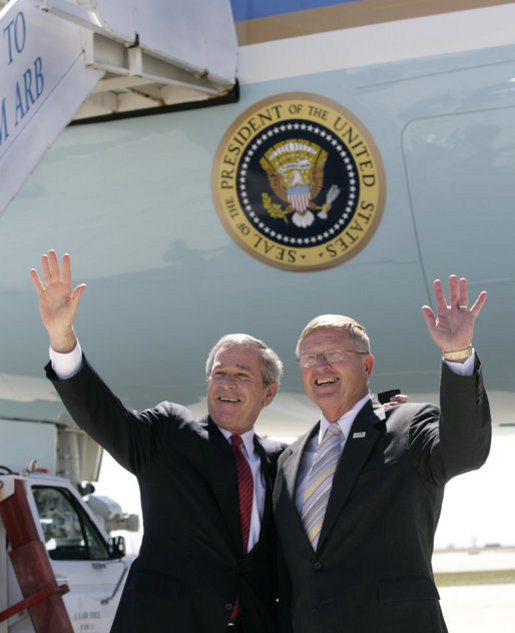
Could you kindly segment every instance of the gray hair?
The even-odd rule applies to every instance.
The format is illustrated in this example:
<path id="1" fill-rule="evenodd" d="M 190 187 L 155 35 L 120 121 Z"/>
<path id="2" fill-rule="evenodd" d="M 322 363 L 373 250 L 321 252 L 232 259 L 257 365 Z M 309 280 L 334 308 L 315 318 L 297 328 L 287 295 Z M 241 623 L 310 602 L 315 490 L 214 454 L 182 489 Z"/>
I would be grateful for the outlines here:
<path id="1" fill-rule="evenodd" d="M 332 314 L 320 315 L 311 320 L 305 327 L 302 332 L 297 343 L 296 350 L 296 354 L 298 359 L 301 344 L 308 335 L 315 331 L 325 329 L 340 329 L 344 330 L 348 333 L 356 347 L 356 351 L 365 352 L 370 354 L 370 341 L 365 328 L 352 318 L 344 315 Z"/>
<path id="2" fill-rule="evenodd" d="M 273 383 L 279 383 L 283 369 L 283 364 L 278 355 L 261 340 L 247 334 L 236 333 L 238 334 L 228 334 L 219 339 L 209 353 L 206 362 L 206 378 L 210 376 L 216 354 L 222 347 L 249 346 L 256 348 L 260 354 L 260 360 L 262 376 L 264 385 L 267 386 Z"/>

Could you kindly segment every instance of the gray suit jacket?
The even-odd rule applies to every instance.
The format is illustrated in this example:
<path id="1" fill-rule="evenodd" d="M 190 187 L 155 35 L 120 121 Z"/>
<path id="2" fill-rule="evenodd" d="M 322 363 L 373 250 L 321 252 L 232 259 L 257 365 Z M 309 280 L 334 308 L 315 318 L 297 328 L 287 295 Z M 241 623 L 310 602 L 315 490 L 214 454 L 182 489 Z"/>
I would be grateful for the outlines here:
<path id="1" fill-rule="evenodd" d="M 277 527 L 285 561 L 285 570 L 280 589 L 284 631 L 296 633 L 441 633 L 446 631 L 431 567 L 434 535 L 441 510 L 445 482 L 457 474 L 480 467 L 488 456 L 491 433 L 491 419 L 478 362 L 473 377 L 458 377 L 443 365 L 441 386 L 441 412 L 431 404 L 406 404 L 387 410 L 375 403 L 368 402 L 356 417 L 336 471 L 317 551 L 312 550 L 295 504 L 296 477 L 306 443 L 318 430 L 318 426 L 284 451 L 279 460 L 273 500 Z"/>

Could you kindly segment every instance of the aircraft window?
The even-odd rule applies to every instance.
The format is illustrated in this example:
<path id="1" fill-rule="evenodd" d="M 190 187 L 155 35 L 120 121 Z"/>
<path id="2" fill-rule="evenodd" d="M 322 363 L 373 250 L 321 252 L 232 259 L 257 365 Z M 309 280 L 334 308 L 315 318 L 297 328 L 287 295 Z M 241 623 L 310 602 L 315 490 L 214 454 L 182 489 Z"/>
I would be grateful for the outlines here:
<path id="1" fill-rule="evenodd" d="M 45 541 L 45 545 L 51 560 L 105 560 L 109 558 L 108 546 L 86 513 L 75 500 L 69 491 L 63 488 L 57 488 L 34 486 L 33 493 Z"/>

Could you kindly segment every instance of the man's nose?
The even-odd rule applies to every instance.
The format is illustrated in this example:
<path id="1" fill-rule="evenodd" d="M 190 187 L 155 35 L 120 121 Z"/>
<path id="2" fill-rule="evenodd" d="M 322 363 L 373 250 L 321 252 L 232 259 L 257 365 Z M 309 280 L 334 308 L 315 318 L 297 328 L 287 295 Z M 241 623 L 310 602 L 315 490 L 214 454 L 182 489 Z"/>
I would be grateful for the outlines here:
<path id="1" fill-rule="evenodd" d="M 235 386 L 235 378 L 232 374 L 227 374 L 223 377 L 222 382 L 222 386 L 226 387 L 227 388 L 231 388 Z"/>
<path id="2" fill-rule="evenodd" d="M 331 364 L 327 359 L 325 355 L 325 353 L 319 353 L 315 355 L 316 357 L 315 367 L 322 366 L 326 366 Z"/>

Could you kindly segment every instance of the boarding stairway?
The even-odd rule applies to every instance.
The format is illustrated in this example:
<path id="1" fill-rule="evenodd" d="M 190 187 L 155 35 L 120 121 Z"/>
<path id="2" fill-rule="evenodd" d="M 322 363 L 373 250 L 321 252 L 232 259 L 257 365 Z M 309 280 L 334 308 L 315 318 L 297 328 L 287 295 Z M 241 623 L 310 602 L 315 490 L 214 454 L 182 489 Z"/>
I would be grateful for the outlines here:
<path id="1" fill-rule="evenodd" d="M 83 0 L 0 0 L 0 215 L 70 120 L 139 111 L 155 112 L 157 108 L 178 104 L 207 101 L 229 94 L 235 87 L 237 47 L 230 0 Z"/>
<path id="2" fill-rule="evenodd" d="M 23 596 L 22 600 L 0 611 L 0 630 L 4 630 L 6 621 L 20 614 L 26 610 L 30 616 L 35 633 L 73 633 L 73 629 L 61 595 L 69 591 L 68 585 L 58 585 L 44 545 L 40 539 L 28 502 L 22 481 L 14 476 L 0 477 L 0 478 L 0 534 L 8 539 L 10 546 L 9 556 Z M 4 560 L 0 570 L 5 568 Z M 2 551 L 2 557 L 6 552 Z"/>

